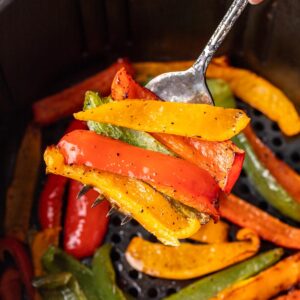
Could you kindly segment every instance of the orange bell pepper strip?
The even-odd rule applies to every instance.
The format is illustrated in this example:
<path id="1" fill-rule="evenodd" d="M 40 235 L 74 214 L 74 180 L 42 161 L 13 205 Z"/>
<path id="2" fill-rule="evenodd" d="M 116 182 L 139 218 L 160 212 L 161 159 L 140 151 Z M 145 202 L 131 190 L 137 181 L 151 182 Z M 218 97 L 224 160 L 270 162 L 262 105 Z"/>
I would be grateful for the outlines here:
<path id="1" fill-rule="evenodd" d="M 218 183 L 220 187 L 224 192 L 229 193 L 238 178 L 241 171 L 245 153 L 230 141 L 220 142 L 212 142 L 204 141 L 198 138 L 188 138 L 179 136 L 160 133 L 151 133 L 155 138 L 174 152 L 180 157 L 195 164 L 209 172 L 215 179 Z M 135 82 L 129 73 L 123 68 L 118 71 L 113 81 L 111 95 L 114 100 L 123 100 L 128 98 L 137 99 L 158 100 L 159 98 L 149 90 L 141 86 Z M 137 69 L 137 74 L 144 74 L 144 72 L 155 72 L 151 75 L 155 76 L 161 73 L 169 71 L 182 70 L 186 69 L 185 65 L 192 62 L 173 62 L 169 63 L 139 63 L 136 65 Z"/>
<path id="2" fill-rule="evenodd" d="M 74 114 L 75 119 L 86 121 L 93 121 L 111 124 L 148 132 L 158 132 L 190 137 L 199 137 L 202 139 L 210 141 L 224 141 L 231 138 L 243 130 L 248 124 L 250 120 L 242 110 L 217 107 L 205 104 L 192 104 L 135 99 L 117 102 L 108 103 L 89 110 L 79 112 Z"/>
<path id="3" fill-rule="evenodd" d="M 285 247 L 285 248 L 300 249 L 300 229 L 291 226 L 282 222 L 265 212 L 245 201 L 231 194 L 226 197 L 224 195 L 220 197 L 220 212 L 222 217 L 240 226 L 252 229 L 262 238 L 275 244 Z"/>
<path id="4" fill-rule="evenodd" d="M 199 245 L 187 243 L 182 243 L 177 247 L 170 247 L 157 243 L 151 243 L 139 237 L 132 239 L 126 251 L 125 255 L 128 262 L 132 267 L 139 271 L 155 277 L 170 279 L 189 279 L 208 274 L 221 269 L 252 256 L 258 251 L 260 244 L 258 236 L 253 232 L 247 229 L 243 229 L 237 233 L 237 242 L 213 244 L 209 245 Z"/>
<path id="5" fill-rule="evenodd" d="M 190 239 L 200 242 L 205 243 L 211 244 L 224 243 L 228 241 L 228 239 L 229 225 L 226 223 L 222 221 L 215 223 L 211 220 L 206 224 L 201 226 L 200 230 L 197 233 L 190 237 Z"/>
<path id="6" fill-rule="evenodd" d="M 84 184 L 93 186 L 103 194 L 105 198 L 109 200 L 113 206 L 117 207 L 125 214 L 129 215 L 135 219 L 146 229 L 157 237 L 162 242 L 169 245 L 179 245 L 178 239 L 188 238 L 198 231 L 200 227 L 200 223 L 195 214 L 193 217 L 192 212 L 186 213 L 183 211 L 178 211 L 172 203 L 161 194 L 142 181 L 118 175 L 97 170 L 84 166 L 68 165 L 64 163 L 64 157 L 56 147 L 48 147 L 45 152 L 44 157 L 48 172 L 67 177 L 81 182 Z"/>
<path id="7" fill-rule="evenodd" d="M 274 153 L 265 145 L 263 143 L 256 135 L 250 125 L 244 131 L 244 132 L 254 151 L 258 158 L 277 180 L 280 185 L 296 200 L 300 203 L 300 176 L 290 167 L 284 162 L 276 157 Z"/>
<path id="8" fill-rule="evenodd" d="M 51 245 L 58 246 L 59 239 L 59 235 L 61 228 L 57 227 L 51 227 L 53 228 L 48 228 L 38 232 L 34 235 L 33 239 L 30 246 L 34 270 L 34 274 L 35 276 L 39 276 L 43 275 L 43 268 L 41 263 L 41 259 L 44 254 L 46 251 Z"/>
<path id="9" fill-rule="evenodd" d="M 288 293 L 288 294 L 275 298 L 275 300 L 299 300 L 300 298 L 300 290 L 293 290 Z"/>
<path id="10" fill-rule="evenodd" d="M 252 72 L 244 69 L 235 68 L 225 64 L 223 59 L 215 60 L 208 67 L 206 75 L 210 78 L 219 78 L 227 81 L 235 95 L 239 98 L 266 115 L 267 117 L 276 122 L 284 133 L 289 136 L 298 134 L 300 131 L 300 117 L 295 107 L 292 102 L 283 92 L 263 78 L 258 76 Z"/>
<path id="11" fill-rule="evenodd" d="M 214 298 L 212 300 L 254 300 L 265 300 L 270 299 L 274 296 L 280 292 L 288 289 L 292 287 L 299 282 L 300 278 L 300 252 L 281 261 L 274 266 L 249 279 L 245 280 L 234 285 L 226 289 L 221 292 Z"/>
<path id="12" fill-rule="evenodd" d="M 42 99 L 33 104 L 33 109 L 34 121 L 42 125 L 46 125 L 68 116 L 77 111 L 81 108 L 85 92 L 88 90 L 98 91 L 103 95 L 109 95 L 112 81 L 117 71 L 123 67 L 131 74 L 133 74 L 133 69 L 131 65 L 127 60 L 119 59 L 118 61 L 106 69 L 92 76 L 77 84 L 58 93 Z"/>
<path id="13" fill-rule="evenodd" d="M 165 186 L 173 189 L 187 196 L 184 204 L 194 208 L 201 212 L 207 213 L 215 218 L 218 218 L 218 213 L 214 205 L 219 193 L 219 187 L 209 173 L 190 163 L 182 159 L 173 157 L 157 152 L 144 149 L 127 144 L 117 140 L 108 138 L 97 134 L 91 131 L 80 130 L 76 130 L 64 136 L 59 143 L 58 147 L 63 155 L 67 164 L 87 165 L 98 170 L 131 177 L 164 187 Z"/>

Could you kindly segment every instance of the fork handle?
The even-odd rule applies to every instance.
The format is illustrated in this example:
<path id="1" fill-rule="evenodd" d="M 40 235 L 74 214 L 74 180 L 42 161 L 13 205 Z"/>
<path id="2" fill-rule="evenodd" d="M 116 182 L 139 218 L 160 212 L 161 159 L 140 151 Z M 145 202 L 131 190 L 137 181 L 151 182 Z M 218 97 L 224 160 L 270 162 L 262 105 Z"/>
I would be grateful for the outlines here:
<path id="1" fill-rule="evenodd" d="M 228 10 L 226 14 L 220 23 L 212 36 L 201 54 L 194 64 L 193 67 L 196 71 L 205 74 L 207 67 L 213 56 L 229 32 L 233 26 L 235 22 L 244 10 L 248 3 L 248 0 L 234 0 L 232 4 Z"/>

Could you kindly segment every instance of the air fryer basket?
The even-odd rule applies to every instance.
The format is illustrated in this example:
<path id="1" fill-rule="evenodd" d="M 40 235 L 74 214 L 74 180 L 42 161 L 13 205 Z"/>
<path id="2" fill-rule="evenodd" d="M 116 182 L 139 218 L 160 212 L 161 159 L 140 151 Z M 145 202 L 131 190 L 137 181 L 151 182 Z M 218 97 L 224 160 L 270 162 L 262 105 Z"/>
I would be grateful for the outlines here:
<path id="1" fill-rule="evenodd" d="M 26 124 L 31 117 L 31 103 L 42 97 L 68 86 L 106 66 L 118 57 L 126 56 L 134 61 L 195 59 L 232 0 L 192 0 L 188 1 L 170 0 L 156 1 L 142 0 L 61 0 L 57 1 L 16 0 L 0 2 L 0 135 L 2 142 L 0 162 L 1 168 L 0 179 L 4 186 L 1 190 L 1 214 L 4 214 L 5 191 L 11 179 L 16 152 Z M 300 23 L 300 2 L 296 0 L 267 0 L 260 6 L 248 8 L 220 50 L 220 54 L 227 53 L 235 65 L 245 66 L 259 73 L 284 90 L 296 104 L 300 105 L 300 45 L 299 41 Z M 124 252 L 132 236 L 140 235 L 151 240 L 156 240 L 133 220 L 120 227 L 122 216 L 116 213 L 112 215 L 106 240 L 114 245 L 111 256 L 117 275 L 118 283 L 123 290 L 138 299 L 160 299 L 174 292 L 191 282 L 156 279 L 133 270 L 125 260 Z M 240 106 L 249 112 L 256 134 L 279 156 L 300 173 L 300 138 L 287 138 L 283 136 L 276 125 L 257 111 L 240 102 Z M 289 224 L 298 225 L 279 214 L 265 202 L 243 173 L 234 189 L 235 193 Z M 43 128 L 43 146 L 56 142 L 66 126 L 67 119 L 56 124 Z M 40 171 L 41 175 L 36 195 L 40 192 L 44 177 L 44 164 Z M 32 216 L 32 226 L 37 226 L 35 205 Z M 263 249 L 269 249 L 273 245 L 263 242 Z M 237 229 L 232 225 L 231 236 Z"/>

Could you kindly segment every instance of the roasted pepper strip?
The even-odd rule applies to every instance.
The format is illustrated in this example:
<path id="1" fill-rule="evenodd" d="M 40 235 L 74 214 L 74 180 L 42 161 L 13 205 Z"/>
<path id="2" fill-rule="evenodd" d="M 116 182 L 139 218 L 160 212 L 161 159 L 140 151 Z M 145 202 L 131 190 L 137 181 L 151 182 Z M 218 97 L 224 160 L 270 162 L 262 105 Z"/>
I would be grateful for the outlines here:
<path id="1" fill-rule="evenodd" d="M 271 298 L 280 292 L 286 290 L 290 288 L 294 285 L 299 282 L 300 278 L 300 252 L 281 261 L 274 266 L 264 271 L 256 276 L 236 284 L 230 287 L 219 293 L 213 300 L 225 299 L 228 300 L 251 300 L 255 299 L 260 300 L 266 300 Z"/>
<path id="2" fill-rule="evenodd" d="M 99 286 L 99 292 L 101 299 L 118 300 L 127 300 L 123 293 L 118 287 L 116 283 L 116 279 L 115 272 L 111 263 L 110 258 L 111 245 L 107 244 L 104 245 L 95 252 L 92 263 L 92 268 L 97 286 Z"/>
<path id="3" fill-rule="evenodd" d="M 271 120 L 276 121 L 283 132 L 287 135 L 294 135 L 300 133 L 300 119 L 296 109 L 291 100 L 280 90 L 266 80 L 247 70 L 236 68 L 226 65 L 223 63 L 219 64 L 215 59 L 209 66 L 206 75 L 210 78 L 218 78 L 223 79 L 228 82 L 233 92 L 236 96 L 260 111 L 270 118 Z"/>
<path id="4" fill-rule="evenodd" d="M 61 229 L 58 227 L 54 228 L 48 228 L 36 233 L 31 243 L 31 250 L 32 258 L 34 269 L 34 275 L 37 276 L 41 276 L 43 273 L 43 269 L 41 263 L 41 259 L 45 252 L 46 252 L 50 245 L 58 246 L 59 238 L 59 233 Z"/>
<path id="5" fill-rule="evenodd" d="M 207 213 L 217 219 L 218 213 L 214 205 L 218 195 L 219 189 L 215 181 L 208 172 L 184 160 L 166 155 L 156 152 L 143 149 L 112 139 L 102 136 L 90 131 L 77 130 L 65 135 L 58 144 L 58 148 L 63 155 L 67 164 L 86 165 L 98 170 L 135 178 L 160 186 L 170 188 L 186 196 L 186 197 L 177 200 L 184 201 L 184 204 L 194 208 L 201 212 Z"/>
<path id="6" fill-rule="evenodd" d="M 288 193 L 277 181 L 271 174 L 269 170 L 262 164 L 256 155 L 244 134 L 240 133 L 237 137 L 234 138 L 235 143 L 246 151 L 247 155 L 246 155 L 243 167 L 246 173 L 257 190 L 264 198 L 268 202 L 284 215 L 296 221 L 300 221 L 300 204 L 291 197 Z"/>
<path id="7" fill-rule="evenodd" d="M 179 247 L 169 247 L 161 244 L 149 242 L 138 237 L 132 239 L 126 251 L 125 255 L 128 262 L 132 267 L 151 276 L 170 279 L 188 279 L 198 277 L 221 269 L 252 256 L 258 251 L 260 244 L 258 236 L 253 232 L 247 229 L 243 229 L 237 233 L 238 242 L 216 244 L 212 245 L 198 245 L 185 243 L 181 243 Z"/>
<path id="8" fill-rule="evenodd" d="M 300 203 L 300 176 L 290 167 L 283 161 L 278 159 L 272 151 L 265 145 L 263 143 L 255 134 L 252 128 L 249 126 L 243 131 L 246 137 L 250 143 L 258 158 L 263 164 L 270 172 L 282 187 L 296 200 Z"/>
<path id="9" fill-rule="evenodd" d="M 299 300 L 300 298 L 300 290 L 294 290 L 290 291 L 288 294 L 281 296 L 278 297 L 274 300 Z"/>
<path id="10" fill-rule="evenodd" d="M 231 194 L 226 197 L 222 196 L 220 199 L 220 212 L 222 217 L 240 226 L 252 229 L 262 238 L 275 244 L 288 248 L 300 249 L 300 229 L 291 226 L 284 223 L 258 208 L 243 200 Z"/>
<path id="11" fill-rule="evenodd" d="M 0 299 L 3 300 L 21 300 L 22 298 L 22 288 L 21 284 L 20 275 L 18 271 L 11 267 L 4 270 L 0 277 Z"/>
<path id="12" fill-rule="evenodd" d="M 189 285 L 178 292 L 174 294 L 169 297 L 165 298 L 165 300 L 208 300 L 217 295 L 217 293 L 237 282 L 244 280 L 256 274 L 275 263 L 279 260 L 283 253 L 282 249 L 275 249 L 270 251 L 266 252 L 252 258 L 209 276 L 203 278 Z"/>
<path id="13" fill-rule="evenodd" d="M 146 184 L 140 181 L 134 179 L 95 170 L 82 166 L 71 166 L 64 164 L 64 158 L 60 152 L 54 148 L 48 148 L 45 153 L 44 157 L 47 165 L 47 171 L 74 179 L 79 180 L 84 184 L 91 185 L 103 193 L 107 199 L 113 199 L 112 202 L 122 209 L 124 213 L 130 214 L 134 218 L 149 231 L 162 241 L 170 245 L 179 245 L 178 238 L 186 238 L 192 235 L 199 230 L 200 224 L 196 217 L 188 217 L 175 209 L 171 203 L 159 193 Z"/>
<path id="14" fill-rule="evenodd" d="M 189 238 L 203 243 L 213 244 L 220 243 L 224 243 L 228 241 L 228 239 L 229 225 L 226 223 L 222 221 L 215 223 L 212 220 L 206 224 L 202 226 L 198 232 Z"/>
<path id="15" fill-rule="evenodd" d="M 106 69 L 77 84 L 58 93 L 45 98 L 33 104 L 33 108 L 34 120 L 38 123 L 44 125 L 50 124 L 79 110 L 82 105 L 82 100 L 84 97 L 84 93 L 88 90 L 100 91 L 104 95 L 108 95 L 110 92 L 111 83 L 116 73 L 120 68 L 125 67 L 128 72 L 132 74 L 133 70 L 131 65 L 128 61 L 120 59 L 117 62 Z"/>
<path id="16" fill-rule="evenodd" d="M 244 152 L 236 147 L 231 141 L 219 142 L 212 142 L 204 141 L 198 138 L 189 138 L 160 133 L 152 133 L 152 136 L 181 157 L 195 164 L 209 172 L 215 179 L 218 183 L 221 189 L 229 193 L 239 176 L 244 158 Z M 123 68 L 117 72 L 112 84 L 112 98 L 115 100 L 123 100 L 129 98 L 155 100 L 159 98 L 149 90 L 141 86 L 135 82 L 129 73 Z M 215 100 L 224 99 L 235 102 L 233 96 L 227 84 L 223 82 L 213 80 L 209 83 L 213 92 L 213 97 Z"/>
<path id="17" fill-rule="evenodd" d="M 38 173 L 41 160 L 41 133 L 40 129 L 31 124 L 29 124 L 26 130 L 19 149 L 15 165 L 15 169 L 12 181 L 7 191 L 6 200 L 6 207 L 4 224 L 5 234 L 11 236 L 23 241 L 26 239 L 32 207 L 36 183 L 39 171 Z"/>
<path id="18" fill-rule="evenodd" d="M 74 115 L 76 119 L 86 121 L 90 120 L 149 132 L 156 132 L 173 134 L 190 137 L 199 137 L 202 139 L 210 141 L 224 141 L 230 139 L 241 131 L 246 127 L 250 120 L 242 110 L 234 109 L 226 109 L 204 104 L 192 104 L 144 100 L 135 100 L 118 101 L 105 104 L 93 109 L 76 113 Z"/>

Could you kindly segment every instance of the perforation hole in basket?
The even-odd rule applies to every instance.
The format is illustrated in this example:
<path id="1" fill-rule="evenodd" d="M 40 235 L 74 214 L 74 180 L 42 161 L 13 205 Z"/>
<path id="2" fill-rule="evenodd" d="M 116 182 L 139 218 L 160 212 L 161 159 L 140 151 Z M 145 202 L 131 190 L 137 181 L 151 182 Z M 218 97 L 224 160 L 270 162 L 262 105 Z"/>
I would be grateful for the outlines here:
<path id="1" fill-rule="evenodd" d="M 114 233 L 111 237 L 111 241 L 116 244 L 121 242 L 121 240 L 122 240 L 120 235 L 115 233 L 115 235 Z"/>
<path id="2" fill-rule="evenodd" d="M 283 145 L 283 142 L 281 138 L 279 137 L 275 137 L 272 139 L 272 143 L 275 147 L 279 147 Z"/>
<path id="3" fill-rule="evenodd" d="M 128 292 L 132 297 L 137 298 L 139 295 L 138 289 L 134 287 L 130 287 L 128 290 Z"/>
<path id="4" fill-rule="evenodd" d="M 147 293 L 150 298 L 156 298 L 158 294 L 157 289 L 153 287 L 149 289 Z"/>
<path id="5" fill-rule="evenodd" d="M 255 131 L 263 131 L 265 128 L 264 124 L 260 121 L 256 121 L 253 123 L 253 127 Z"/>
<path id="6" fill-rule="evenodd" d="M 293 163 L 299 163 L 300 161 L 300 154 L 297 152 L 292 152 L 290 157 Z"/>

